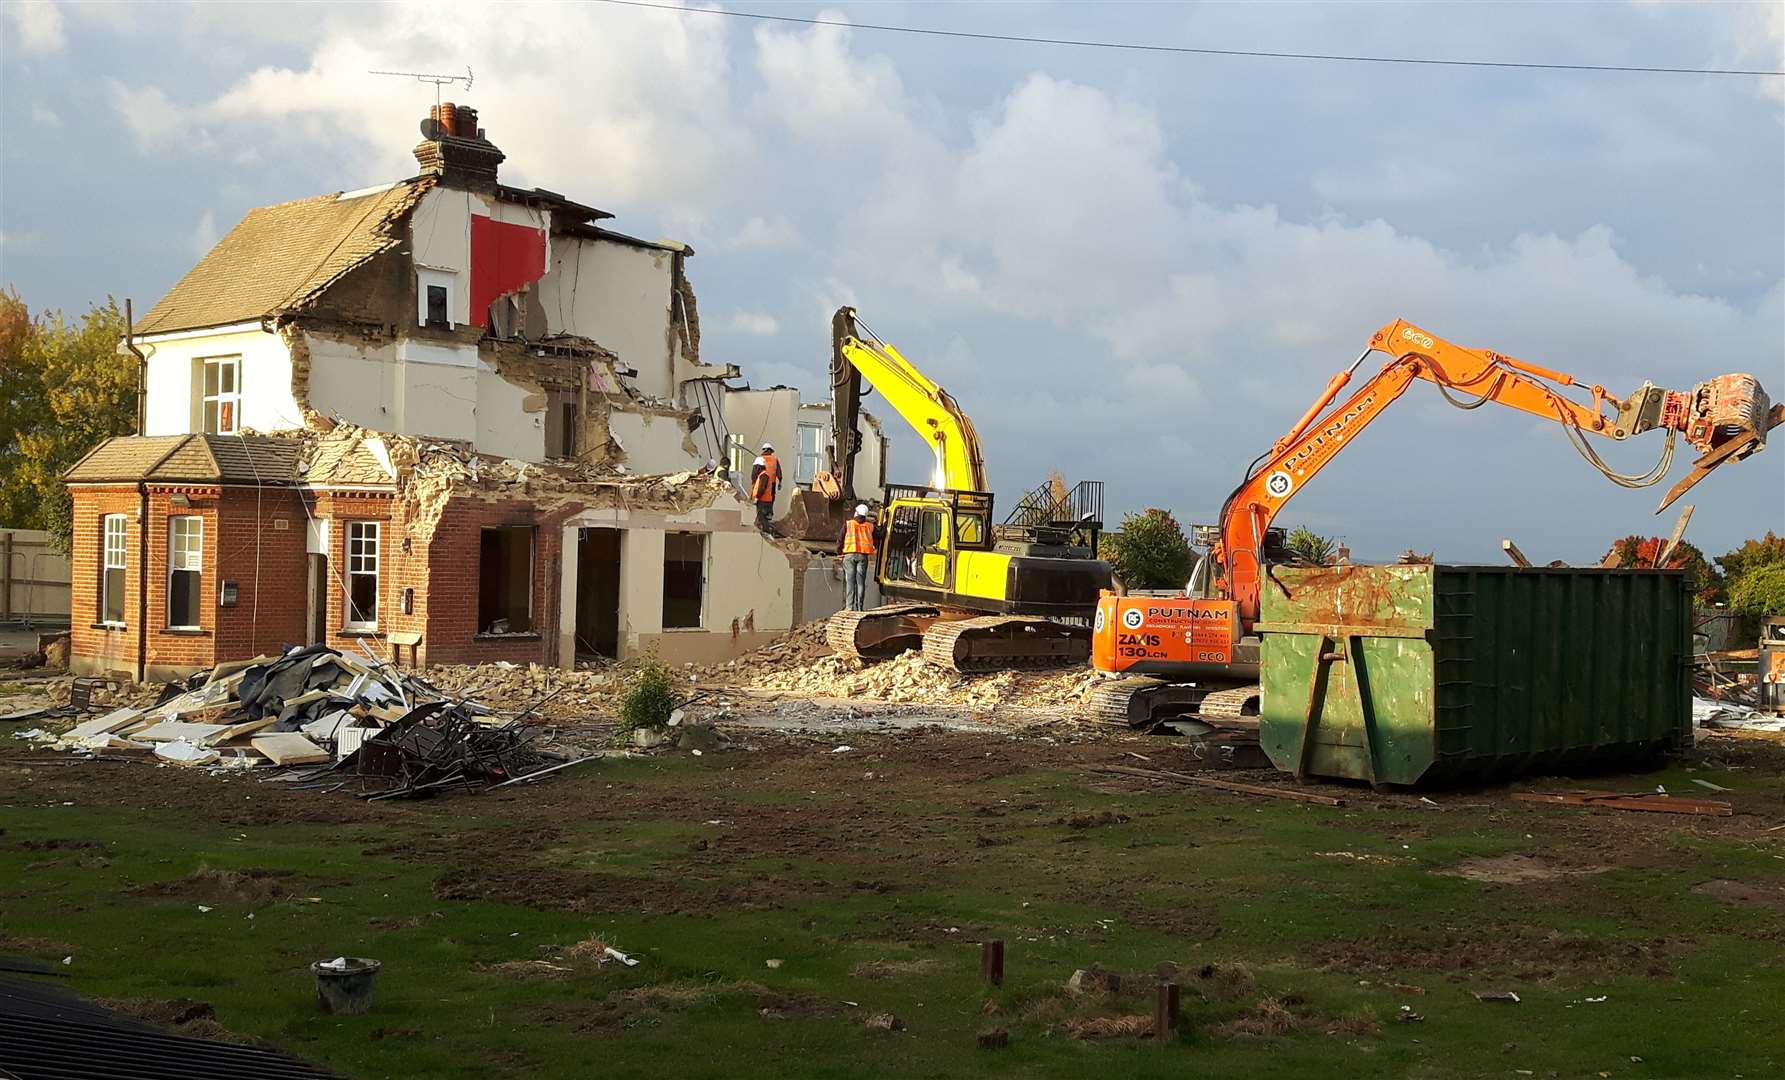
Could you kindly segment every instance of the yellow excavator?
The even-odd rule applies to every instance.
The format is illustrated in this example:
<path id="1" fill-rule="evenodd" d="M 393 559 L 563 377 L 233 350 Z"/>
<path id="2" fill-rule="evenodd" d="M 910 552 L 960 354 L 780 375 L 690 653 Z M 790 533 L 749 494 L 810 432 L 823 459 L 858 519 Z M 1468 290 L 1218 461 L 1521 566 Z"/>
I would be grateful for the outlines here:
<path id="1" fill-rule="evenodd" d="M 863 380 L 914 429 L 933 452 L 934 466 L 928 485 L 888 485 L 877 523 L 882 540 L 876 558 L 875 577 L 888 604 L 866 611 L 836 613 L 827 626 L 827 641 L 840 654 L 863 660 L 881 659 L 918 646 L 928 661 L 961 672 L 1084 664 L 1090 653 L 1090 622 L 1101 591 L 1112 586 L 1111 567 L 1095 556 L 1102 525 L 1102 483 L 1088 480 L 1070 488 L 1053 479 L 1024 495 L 1004 522 L 996 524 L 983 455 L 974 425 L 950 395 L 859 322 L 853 308 L 843 307 L 833 316 L 831 361 L 833 412 L 831 470 L 814 484 L 845 507 L 855 501 L 852 479 Z"/>

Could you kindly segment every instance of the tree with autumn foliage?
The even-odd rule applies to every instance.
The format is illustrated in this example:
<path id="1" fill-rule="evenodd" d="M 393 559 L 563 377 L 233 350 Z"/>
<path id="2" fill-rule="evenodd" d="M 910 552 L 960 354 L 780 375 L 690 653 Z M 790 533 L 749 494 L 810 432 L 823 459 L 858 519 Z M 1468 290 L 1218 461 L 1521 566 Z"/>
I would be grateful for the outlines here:
<path id="1" fill-rule="evenodd" d="M 1724 577 L 1697 547 L 1686 541 L 1679 542 L 1669 555 L 1665 567 L 1660 567 L 1659 556 L 1667 544 L 1666 538 L 1631 535 L 1614 542 L 1603 561 L 1619 569 L 1663 568 L 1686 570 L 1690 589 L 1700 603 L 1709 605 L 1724 602 Z"/>
<path id="2" fill-rule="evenodd" d="M 0 291 L 0 526 L 47 530 L 58 549 L 67 551 L 71 527 L 71 503 L 61 475 L 98 442 L 110 436 L 131 433 L 135 423 L 137 370 L 133 357 L 117 353 L 124 330 L 123 313 L 111 298 L 74 320 L 57 311 L 33 317 L 15 290 Z"/>

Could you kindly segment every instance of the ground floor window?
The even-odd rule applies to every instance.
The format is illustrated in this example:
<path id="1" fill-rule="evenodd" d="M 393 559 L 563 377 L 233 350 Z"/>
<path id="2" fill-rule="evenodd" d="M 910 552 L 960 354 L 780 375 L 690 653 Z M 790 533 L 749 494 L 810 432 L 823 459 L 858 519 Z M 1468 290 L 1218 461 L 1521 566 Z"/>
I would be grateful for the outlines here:
<path id="1" fill-rule="evenodd" d="M 203 546 L 203 519 L 197 516 L 175 516 L 170 518 L 168 556 L 169 573 L 167 622 L 169 627 L 190 629 L 200 627 L 202 554 Z"/>
<path id="2" fill-rule="evenodd" d="M 127 520 L 124 514 L 104 515 L 102 522 L 102 562 L 100 620 L 106 624 L 122 625 L 124 621 L 125 591 L 125 580 L 127 561 Z"/>
<path id="3" fill-rule="evenodd" d="M 373 521 L 355 521 L 347 523 L 348 602 L 345 629 L 372 629 L 376 627 L 378 616 L 380 523 Z"/>
<path id="4" fill-rule="evenodd" d="M 706 535 L 698 533 L 671 532 L 665 536 L 663 607 L 663 625 L 665 629 L 699 628 L 702 624 Z"/>
<path id="5" fill-rule="evenodd" d="M 485 527 L 481 530 L 477 633 L 485 634 L 532 633 L 532 603 L 534 528 L 530 526 Z"/>

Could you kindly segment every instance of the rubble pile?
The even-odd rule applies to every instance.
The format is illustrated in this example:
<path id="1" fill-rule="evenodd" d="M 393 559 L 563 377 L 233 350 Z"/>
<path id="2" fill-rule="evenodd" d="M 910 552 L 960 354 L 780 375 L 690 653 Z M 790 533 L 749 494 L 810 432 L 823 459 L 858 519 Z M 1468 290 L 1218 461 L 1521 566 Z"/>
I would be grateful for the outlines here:
<path id="1" fill-rule="evenodd" d="M 692 669 L 691 673 L 698 681 L 729 681 L 740 676 L 755 680 L 767 673 L 802 670 L 819 661 L 834 658 L 834 652 L 826 640 L 827 620 L 817 619 L 803 624 L 771 643 L 734 660 Z"/>
<path id="2" fill-rule="evenodd" d="M 471 696 L 496 709 L 508 711 L 532 710 L 533 714 L 548 719 L 576 720 L 610 718 L 637 665 L 632 663 L 611 665 L 597 671 L 568 671 L 535 663 L 521 665 L 503 661 L 490 664 L 436 666 L 426 670 L 427 681 L 443 692 Z"/>
<path id="3" fill-rule="evenodd" d="M 915 650 L 883 662 L 862 667 L 834 654 L 805 664 L 766 672 L 749 684 L 752 688 L 814 697 L 861 698 L 897 703 L 981 707 L 1045 708 L 1074 714 L 1087 699 L 1095 677 L 1086 669 L 1039 672 L 1009 671 L 983 675 L 961 675 L 928 663 Z"/>
<path id="4" fill-rule="evenodd" d="M 302 778 L 334 772 L 344 784 L 359 781 L 362 797 L 385 798 L 424 794 L 448 787 L 480 788 L 528 780 L 590 757 L 536 745 L 547 728 L 529 707 L 506 719 L 484 701 L 449 694 L 428 681 L 372 657 L 354 657 L 320 644 L 246 661 L 227 663 L 162 688 L 158 701 L 124 705 L 55 733 L 39 729 L 24 734 L 53 749 L 91 755 L 140 757 L 167 764 L 232 770 L 310 766 Z M 73 684 L 77 704 L 39 708 L 40 718 L 89 713 Z"/>

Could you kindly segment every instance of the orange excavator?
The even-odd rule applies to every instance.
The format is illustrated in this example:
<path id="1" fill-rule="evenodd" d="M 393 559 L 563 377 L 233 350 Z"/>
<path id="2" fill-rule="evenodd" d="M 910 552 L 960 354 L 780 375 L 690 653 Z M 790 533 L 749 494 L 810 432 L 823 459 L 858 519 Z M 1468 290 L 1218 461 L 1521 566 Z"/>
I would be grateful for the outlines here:
<path id="1" fill-rule="evenodd" d="M 1198 527 L 1197 542 L 1210 545 L 1182 595 L 1102 595 L 1094 621 L 1092 666 L 1108 677 L 1093 690 L 1092 707 L 1098 718 L 1140 727 L 1198 717 L 1233 718 L 1257 713 L 1258 639 L 1253 631 L 1272 563 L 1293 561 L 1272 521 L 1288 501 L 1417 380 L 1431 381 L 1450 404 L 1468 410 L 1492 402 L 1556 421 L 1585 459 L 1616 484 L 1633 488 L 1651 486 L 1666 477 L 1679 434 L 1701 453 L 1690 473 L 1669 490 L 1657 514 L 1720 465 L 1745 458 L 1763 449 L 1769 430 L 1785 421 L 1785 404 L 1774 406 L 1752 374 L 1724 374 L 1682 393 L 1644 383 L 1624 400 L 1566 374 L 1487 350 L 1461 347 L 1401 320 L 1380 328 L 1349 368 L 1332 376 L 1324 391 L 1294 426 L 1257 460 L 1224 504 L 1216 527 Z M 1615 473 L 1594 450 L 1587 435 L 1619 440 L 1659 428 L 1667 437 L 1657 466 L 1637 476 Z M 1388 355 L 1388 362 L 1340 405 L 1332 406 L 1363 361 L 1375 351 Z M 1571 386 L 1586 391 L 1590 402 L 1562 395 Z"/>

